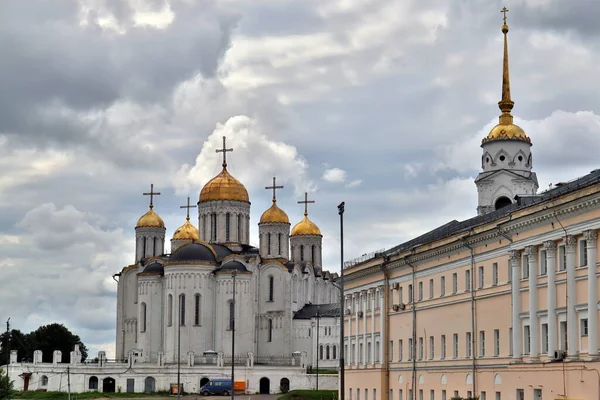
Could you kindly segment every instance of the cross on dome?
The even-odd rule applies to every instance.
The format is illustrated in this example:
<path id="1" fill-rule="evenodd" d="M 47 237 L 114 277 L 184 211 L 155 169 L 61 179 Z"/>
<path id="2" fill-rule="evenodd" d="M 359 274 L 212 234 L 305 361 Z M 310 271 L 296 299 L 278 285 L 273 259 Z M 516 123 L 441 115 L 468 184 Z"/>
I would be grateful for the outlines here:
<path id="1" fill-rule="evenodd" d="M 233 152 L 233 148 L 227 149 L 226 146 L 226 136 L 223 136 L 223 145 L 222 149 L 218 149 L 217 148 L 216 153 L 223 153 L 223 161 L 222 165 L 224 169 L 225 168 L 227 167 L 226 157 L 226 153 L 229 152 Z"/>
<path id="2" fill-rule="evenodd" d="M 191 208 L 195 208 L 198 206 L 194 205 L 190 205 L 190 197 L 187 197 L 187 205 L 181 206 L 180 207 L 181 209 L 185 208 L 187 209 L 186 211 L 187 215 L 186 216 L 186 220 L 190 221 L 190 217 L 189 212 Z"/>
<path id="3" fill-rule="evenodd" d="M 503 17 L 503 22 L 505 26 L 506 24 L 506 13 L 509 12 L 509 9 L 505 8 L 507 7 L 502 7 L 504 8 L 499 12 L 502 12 L 504 14 Z"/>
<path id="4" fill-rule="evenodd" d="M 284 188 L 285 187 L 281 185 L 279 186 L 276 185 L 276 177 L 273 177 L 273 184 L 274 185 L 265 187 L 265 189 L 272 189 L 273 191 L 273 198 L 272 200 L 275 204 L 276 200 L 276 190 Z"/>
<path id="5" fill-rule="evenodd" d="M 307 216 L 308 216 L 308 209 L 307 207 L 309 203 L 315 203 L 315 201 L 313 200 L 308 200 L 308 194 L 309 193 L 305 192 L 304 201 L 298 201 L 298 204 L 304 204 L 305 208 L 304 215 Z"/>
<path id="6" fill-rule="evenodd" d="M 161 193 L 159 192 L 154 192 L 153 189 L 154 186 L 152 182 L 151 184 L 151 188 L 150 192 L 144 192 L 143 195 L 149 195 L 150 197 L 150 201 L 149 208 L 152 209 L 153 207 L 153 197 L 156 195 L 161 195 Z"/>

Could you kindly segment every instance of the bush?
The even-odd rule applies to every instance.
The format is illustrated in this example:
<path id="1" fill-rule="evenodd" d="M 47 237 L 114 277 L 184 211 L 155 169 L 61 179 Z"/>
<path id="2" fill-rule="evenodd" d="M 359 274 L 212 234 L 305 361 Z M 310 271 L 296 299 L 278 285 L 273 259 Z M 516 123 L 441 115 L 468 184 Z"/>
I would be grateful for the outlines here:
<path id="1" fill-rule="evenodd" d="M 335 390 L 294 390 L 284 395 L 279 397 L 278 400 L 338 400 L 338 392 Z"/>
<path id="2" fill-rule="evenodd" d="M 0 369 L 0 399 L 9 399 L 11 395 L 13 388 L 13 383 L 10 379 L 7 373 L 2 369 Z"/>

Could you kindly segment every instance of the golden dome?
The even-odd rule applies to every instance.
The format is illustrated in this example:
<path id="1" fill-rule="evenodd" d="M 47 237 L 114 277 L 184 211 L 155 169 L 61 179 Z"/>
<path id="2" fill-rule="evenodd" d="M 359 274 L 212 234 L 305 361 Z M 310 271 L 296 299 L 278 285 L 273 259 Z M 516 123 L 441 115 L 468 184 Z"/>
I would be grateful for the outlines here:
<path id="1" fill-rule="evenodd" d="M 278 207 L 275 201 L 274 201 L 271 207 L 265 211 L 262 215 L 260 219 L 259 224 L 266 223 L 289 223 L 289 219 L 286 213 Z"/>
<path id="2" fill-rule="evenodd" d="M 137 222 L 136 227 L 157 227 L 164 228 L 165 226 L 163 221 L 161 217 L 153 211 L 152 206 L 148 212 L 143 215 Z"/>
<path id="3" fill-rule="evenodd" d="M 229 200 L 249 202 L 249 198 L 248 193 L 244 185 L 227 172 L 226 165 L 224 165 L 223 170 L 217 176 L 212 179 L 202 188 L 199 201 L 202 202 L 214 200 Z"/>
<path id="4" fill-rule="evenodd" d="M 493 128 L 490 132 L 487 137 L 482 140 L 482 143 L 498 140 L 519 140 L 531 143 L 531 139 L 527 136 L 522 128 L 516 125 L 511 123 L 507 124 L 500 123 Z"/>
<path id="5" fill-rule="evenodd" d="M 290 236 L 313 235 L 321 235 L 321 232 L 316 224 L 309 220 L 307 215 L 305 214 L 304 219 L 294 226 L 291 232 Z"/>
<path id="6" fill-rule="evenodd" d="M 186 218 L 186 222 L 175 231 L 172 240 L 182 239 L 199 240 L 199 232 L 197 228 L 190 223 L 189 218 Z"/>

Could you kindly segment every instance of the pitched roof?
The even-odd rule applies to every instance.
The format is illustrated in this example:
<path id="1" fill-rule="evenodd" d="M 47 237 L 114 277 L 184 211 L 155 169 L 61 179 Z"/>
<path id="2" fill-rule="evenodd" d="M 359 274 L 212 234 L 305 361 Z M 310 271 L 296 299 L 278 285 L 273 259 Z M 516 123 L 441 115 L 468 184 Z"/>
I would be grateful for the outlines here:
<path id="1" fill-rule="evenodd" d="M 321 317 L 340 317 L 340 306 L 337 302 L 332 304 L 324 304 L 318 305 L 308 304 L 306 305 L 295 313 L 293 319 L 307 319 L 316 318 L 318 314 Z"/>

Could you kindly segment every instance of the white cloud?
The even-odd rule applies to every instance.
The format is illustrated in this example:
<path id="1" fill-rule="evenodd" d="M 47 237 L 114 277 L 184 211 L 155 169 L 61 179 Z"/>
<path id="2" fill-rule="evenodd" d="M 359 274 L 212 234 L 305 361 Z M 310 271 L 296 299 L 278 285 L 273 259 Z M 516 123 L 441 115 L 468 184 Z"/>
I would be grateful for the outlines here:
<path id="1" fill-rule="evenodd" d="M 330 169 L 325 170 L 323 174 L 322 179 L 328 182 L 335 183 L 341 183 L 346 181 L 347 176 L 347 172 L 339 168 L 335 167 Z"/>

